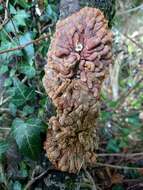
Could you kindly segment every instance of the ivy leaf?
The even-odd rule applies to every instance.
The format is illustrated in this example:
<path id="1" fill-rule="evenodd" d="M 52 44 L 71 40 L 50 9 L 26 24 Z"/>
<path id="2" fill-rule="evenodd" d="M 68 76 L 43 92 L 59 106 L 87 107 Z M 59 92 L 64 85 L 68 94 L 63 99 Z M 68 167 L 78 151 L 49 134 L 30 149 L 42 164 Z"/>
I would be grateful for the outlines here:
<path id="1" fill-rule="evenodd" d="M 10 13 L 15 15 L 17 13 L 15 7 L 11 4 L 9 4 L 9 9 Z"/>
<path id="2" fill-rule="evenodd" d="M 31 63 L 34 56 L 34 48 L 33 44 L 29 44 L 31 45 L 26 46 L 24 49 L 27 55 L 29 62 Z M 28 32 L 26 33 L 19 38 L 20 44 L 21 45 L 23 45 L 32 40 L 32 37 L 30 32 Z"/>
<path id="3" fill-rule="evenodd" d="M 15 104 L 14 106 L 14 104 L 10 102 L 9 105 L 10 112 L 13 116 L 17 116 L 16 115 L 17 108 Z"/>
<path id="4" fill-rule="evenodd" d="M 12 33 L 19 32 L 18 27 L 18 25 L 15 20 L 10 20 L 5 26 L 5 30 L 8 32 L 14 32 Z"/>
<path id="5" fill-rule="evenodd" d="M 0 70 L 0 75 L 3 74 L 8 71 L 8 66 L 6 65 L 1 65 Z"/>
<path id="6" fill-rule="evenodd" d="M 4 61 L 5 64 L 7 60 L 9 64 L 10 60 L 12 60 L 12 59 L 14 55 L 21 56 L 22 54 L 20 50 L 15 50 L 17 51 L 13 51 L 6 53 L 0 55 L 0 60 L 2 60 Z M 7 40 L 2 41 L 1 43 L 0 50 L 8 50 L 6 49 L 17 47 L 17 42 L 15 38 L 14 41 L 10 42 Z"/>
<path id="7" fill-rule="evenodd" d="M 112 115 L 112 113 L 106 111 L 102 111 L 100 114 L 102 121 L 106 122 L 111 119 Z"/>
<path id="8" fill-rule="evenodd" d="M 23 0 L 16 0 L 15 3 L 26 9 L 27 8 L 29 8 L 29 5 L 27 1 Z"/>
<path id="9" fill-rule="evenodd" d="M 22 190 L 22 186 L 20 182 L 19 181 L 15 181 L 13 184 L 13 190 Z"/>
<path id="10" fill-rule="evenodd" d="M 120 151 L 117 140 L 115 139 L 110 139 L 107 145 L 107 149 L 106 147 L 107 151 L 111 152 L 115 152 L 116 153 Z"/>
<path id="11" fill-rule="evenodd" d="M 48 4 L 47 8 L 46 9 L 46 16 L 52 20 L 52 21 L 56 22 L 57 18 L 57 14 L 55 8 L 56 7 L 51 4 Z"/>
<path id="12" fill-rule="evenodd" d="M 10 92 L 9 92 L 12 96 L 11 102 L 17 106 L 20 106 L 26 103 L 28 102 L 26 101 L 33 100 L 35 97 L 35 93 L 33 89 L 33 88 L 27 86 L 22 83 L 17 79 L 14 79 L 14 85 L 13 90 L 12 88 Z"/>
<path id="13" fill-rule="evenodd" d="M 136 128 L 141 128 L 142 127 L 142 123 L 140 121 L 138 114 L 132 114 L 132 115 L 125 119 L 125 121 L 133 127 Z"/>
<path id="14" fill-rule="evenodd" d="M 2 156 L 7 150 L 9 146 L 7 142 L 3 140 L 1 140 L 0 143 L 0 159 Z"/>
<path id="15" fill-rule="evenodd" d="M 13 121 L 12 126 L 12 134 L 14 137 L 20 150 L 24 155 L 33 159 L 36 160 L 39 154 L 41 147 L 40 131 L 39 129 L 40 123 L 39 119 L 38 121 L 33 119 L 32 121 L 30 120 L 25 121 L 19 118 L 17 118 Z"/>
<path id="16" fill-rule="evenodd" d="M 27 106 L 24 106 L 22 113 L 25 117 L 26 116 L 33 113 L 34 111 L 34 107 L 26 105 Z"/>
<path id="17" fill-rule="evenodd" d="M 125 190 L 123 186 L 119 184 L 120 185 L 114 185 L 116 186 L 112 187 L 112 190 Z"/>
<path id="18" fill-rule="evenodd" d="M 10 78 L 6 78 L 8 79 L 5 79 L 4 83 L 4 87 L 8 87 L 12 85 L 12 79 Z"/>
<path id="19" fill-rule="evenodd" d="M 22 74 L 23 72 L 29 79 L 34 77 L 36 73 L 35 68 L 33 66 L 26 64 L 24 64 L 20 66 L 20 70 Z"/>
<path id="20" fill-rule="evenodd" d="M 30 18 L 29 17 L 29 14 L 24 10 L 17 10 L 15 17 L 14 15 L 14 20 L 17 26 L 26 26 L 26 19 Z"/>

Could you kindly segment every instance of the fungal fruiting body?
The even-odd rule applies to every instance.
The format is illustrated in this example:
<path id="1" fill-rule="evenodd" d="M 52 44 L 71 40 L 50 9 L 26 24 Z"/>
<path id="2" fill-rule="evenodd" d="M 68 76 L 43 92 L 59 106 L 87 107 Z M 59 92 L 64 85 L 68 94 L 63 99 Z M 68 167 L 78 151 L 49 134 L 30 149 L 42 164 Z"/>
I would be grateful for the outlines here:
<path id="1" fill-rule="evenodd" d="M 53 37 L 48 55 L 48 61 L 45 67 L 45 75 L 43 81 L 43 83 L 47 93 L 52 100 L 57 112 L 56 116 L 51 117 L 49 121 L 49 127 L 47 131 L 47 137 L 44 146 L 49 159 L 58 170 L 74 173 L 78 172 L 83 167 L 95 165 L 96 161 L 97 136 L 96 133 L 96 122 L 98 115 L 101 85 L 108 72 L 108 68 L 112 61 L 111 45 L 112 41 L 112 35 L 108 28 L 108 24 L 103 14 L 99 9 L 86 7 L 80 10 L 80 11 L 57 23 L 54 37 Z"/>

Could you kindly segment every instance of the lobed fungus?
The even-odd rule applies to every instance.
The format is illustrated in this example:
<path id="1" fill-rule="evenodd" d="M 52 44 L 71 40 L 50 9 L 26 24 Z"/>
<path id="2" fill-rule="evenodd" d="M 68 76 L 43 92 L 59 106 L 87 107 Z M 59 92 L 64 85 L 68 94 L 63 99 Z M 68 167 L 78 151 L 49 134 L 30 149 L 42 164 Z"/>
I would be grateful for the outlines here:
<path id="1" fill-rule="evenodd" d="M 45 75 L 43 81 L 46 91 L 56 108 L 57 115 L 50 118 L 49 122 L 49 126 L 47 133 L 47 138 L 44 144 L 44 148 L 46 151 L 49 159 L 58 170 L 74 173 L 78 172 L 82 166 L 91 166 L 96 163 L 96 152 L 98 141 L 96 133 L 96 122 L 98 115 L 101 85 L 105 77 L 108 72 L 108 68 L 112 61 L 111 45 L 112 41 L 112 37 L 111 33 L 108 29 L 108 24 L 103 14 L 99 9 L 86 7 L 80 10 L 80 11 L 57 23 L 56 27 L 56 31 L 52 41 L 50 49 L 48 53 L 48 62 L 45 68 Z"/>

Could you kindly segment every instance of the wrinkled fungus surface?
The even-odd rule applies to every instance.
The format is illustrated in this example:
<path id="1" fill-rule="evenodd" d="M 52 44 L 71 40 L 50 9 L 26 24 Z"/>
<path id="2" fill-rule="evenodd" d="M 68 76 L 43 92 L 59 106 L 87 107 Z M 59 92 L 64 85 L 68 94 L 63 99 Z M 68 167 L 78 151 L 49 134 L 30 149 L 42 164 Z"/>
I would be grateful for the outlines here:
<path id="1" fill-rule="evenodd" d="M 96 120 L 98 116 L 98 110 L 100 97 L 100 91 L 103 80 L 108 72 L 108 68 L 112 61 L 111 45 L 112 41 L 112 37 L 111 33 L 108 29 L 108 24 L 102 12 L 95 8 L 86 8 L 88 7 L 82 9 L 78 12 L 63 20 L 58 22 L 56 26 L 56 31 L 52 41 L 50 49 L 48 53 L 48 62 L 45 68 L 45 75 L 43 81 L 46 91 L 56 107 L 57 115 L 52 117 L 49 121 L 49 126 L 47 133 L 47 138 L 44 144 L 44 148 L 46 151 L 49 159 L 58 170 L 74 173 L 78 172 L 82 167 L 91 166 L 96 163 L 96 151 L 97 145 L 96 124 Z"/>

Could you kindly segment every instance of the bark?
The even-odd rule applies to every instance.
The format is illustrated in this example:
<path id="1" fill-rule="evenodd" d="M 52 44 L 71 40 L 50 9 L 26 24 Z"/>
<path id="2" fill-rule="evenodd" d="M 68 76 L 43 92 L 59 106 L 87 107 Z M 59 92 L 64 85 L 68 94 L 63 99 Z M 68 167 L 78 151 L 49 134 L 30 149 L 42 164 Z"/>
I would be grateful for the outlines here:
<path id="1" fill-rule="evenodd" d="M 73 13 L 77 12 L 80 8 L 79 1 L 77 0 L 61 0 L 60 5 L 60 19 L 62 19 L 66 18 L 66 17 L 71 15 Z"/>
<path id="2" fill-rule="evenodd" d="M 62 19 L 66 18 L 66 17 L 71 15 L 73 13 L 77 12 L 81 7 L 88 6 L 99 8 L 100 10 L 104 12 L 104 14 L 109 22 L 109 26 L 113 25 L 112 24 L 113 19 L 115 14 L 115 8 L 116 0 L 61 0 L 60 3 L 60 19 Z"/>

